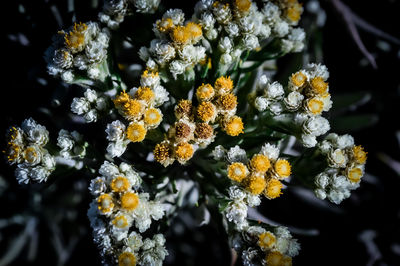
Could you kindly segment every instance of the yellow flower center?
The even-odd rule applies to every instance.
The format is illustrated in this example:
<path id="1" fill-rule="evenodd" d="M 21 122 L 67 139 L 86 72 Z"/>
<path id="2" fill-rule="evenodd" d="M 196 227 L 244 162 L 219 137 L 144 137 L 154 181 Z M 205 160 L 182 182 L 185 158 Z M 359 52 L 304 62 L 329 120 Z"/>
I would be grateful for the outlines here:
<path id="1" fill-rule="evenodd" d="M 189 100 L 180 100 L 178 104 L 176 105 L 175 109 L 175 113 L 178 118 L 183 117 L 187 117 L 189 118 L 192 114 L 192 102 Z"/>
<path id="2" fill-rule="evenodd" d="M 323 78 L 318 76 L 318 77 L 313 78 L 310 83 L 311 84 L 311 88 L 314 93 L 318 94 L 323 95 L 327 93 L 328 83 L 326 83 L 323 79 Z"/>
<path id="3" fill-rule="evenodd" d="M 224 129 L 228 135 L 232 136 L 236 136 L 243 132 L 244 126 L 241 118 L 237 116 L 233 116 L 225 125 Z"/>
<path id="4" fill-rule="evenodd" d="M 252 4 L 253 3 L 249 0 L 235 0 L 234 4 L 238 11 L 242 13 L 249 11 L 250 8 Z"/>
<path id="5" fill-rule="evenodd" d="M 271 251 L 273 252 L 269 252 L 266 257 L 266 265 L 269 266 L 291 266 L 292 264 L 292 258 L 284 255 L 278 251 Z"/>
<path id="6" fill-rule="evenodd" d="M 354 183 L 358 183 L 362 177 L 363 176 L 363 172 L 361 168 L 356 167 L 351 169 L 350 169 L 347 174 L 347 178 L 352 182 Z"/>
<path id="7" fill-rule="evenodd" d="M 114 178 L 111 182 L 110 186 L 112 191 L 115 192 L 123 192 L 127 191 L 130 187 L 130 184 L 127 178 L 122 176 L 121 176 Z"/>
<path id="8" fill-rule="evenodd" d="M 10 162 L 12 162 L 18 159 L 21 152 L 21 147 L 14 143 L 10 142 L 8 143 L 7 152 L 5 150 L 4 153 L 7 153 L 7 160 Z"/>
<path id="9" fill-rule="evenodd" d="M 214 90 L 211 84 L 203 84 L 197 88 L 196 93 L 197 98 L 201 101 L 203 101 L 210 100 L 214 95 Z"/>
<path id="10" fill-rule="evenodd" d="M 162 118 L 160 110 L 155 108 L 150 108 L 146 110 L 144 114 L 144 121 L 146 125 L 151 126 L 155 126 L 159 124 L 161 122 Z"/>
<path id="11" fill-rule="evenodd" d="M 190 39 L 194 40 L 197 39 L 202 36 L 202 30 L 200 25 L 196 23 L 192 22 L 188 22 L 185 27 L 185 29 L 187 33 L 188 34 Z"/>
<path id="12" fill-rule="evenodd" d="M 119 109 L 123 107 L 131 98 L 129 94 L 124 91 L 117 96 L 116 97 L 113 101 L 114 105 Z"/>
<path id="13" fill-rule="evenodd" d="M 171 157 L 172 152 L 168 144 L 166 143 L 158 143 L 160 144 L 156 144 L 156 145 L 153 152 L 155 160 L 161 163 Z"/>
<path id="14" fill-rule="evenodd" d="M 270 249 L 274 246 L 276 242 L 276 238 L 275 235 L 270 232 L 267 231 L 259 235 L 258 245 L 264 250 Z"/>
<path id="15" fill-rule="evenodd" d="M 35 147 L 31 146 L 26 148 L 23 154 L 23 158 L 29 163 L 31 164 L 35 162 L 36 161 L 38 156 L 37 149 Z"/>
<path id="16" fill-rule="evenodd" d="M 170 18 L 166 18 L 159 21 L 157 21 L 157 27 L 159 31 L 164 33 L 169 31 L 173 29 L 176 26 L 173 24 L 173 20 Z"/>
<path id="17" fill-rule="evenodd" d="M 149 103 L 150 102 L 154 99 L 155 96 L 153 91 L 148 87 L 139 87 L 135 94 L 135 97 L 139 100 L 143 100 Z"/>
<path id="18" fill-rule="evenodd" d="M 113 198 L 110 194 L 103 194 L 99 196 L 97 200 L 98 206 L 99 211 L 103 213 L 107 213 L 111 211 L 112 211 L 113 207 L 114 207 Z"/>
<path id="19" fill-rule="evenodd" d="M 283 186 L 281 182 L 280 181 L 273 178 L 270 178 L 267 183 L 266 189 L 264 191 L 264 196 L 268 198 L 269 199 L 273 199 L 278 197 L 282 194 L 281 190 Z"/>
<path id="20" fill-rule="evenodd" d="M 124 252 L 120 254 L 118 258 L 118 265 L 121 266 L 135 266 L 136 264 L 136 258 L 133 253 L 129 252 Z"/>
<path id="21" fill-rule="evenodd" d="M 218 103 L 221 108 L 225 110 L 233 110 L 237 105 L 237 98 L 234 94 L 230 93 L 222 95 L 221 95 L 218 100 Z"/>
<path id="22" fill-rule="evenodd" d="M 356 162 L 356 163 L 361 164 L 365 164 L 367 159 L 367 152 L 365 152 L 363 147 L 360 145 L 358 146 L 354 146 L 352 149 L 354 158 Z"/>
<path id="23" fill-rule="evenodd" d="M 307 76 L 301 72 L 298 72 L 294 74 L 291 77 L 291 82 L 297 87 L 302 87 L 305 83 L 307 79 Z"/>
<path id="24" fill-rule="evenodd" d="M 197 123 L 196 126 L 195 131 L 194 133 L 197 138 L 202 139 L 207 139 L 213 136 L 214 132 L 212 127 L 206 123 Z"/>
<path id="25" fill-rule="evenodd" d="M 138 123 L 131 123 L 128 127 L 126 131 L 127 137 L 130 141 L 135 142 L 139 142 L 143 141 L 147 133 L 147 131 L 143 125 Z"/>
<path id="26" fill-rule="evenodd" d="M 234 162 L 228 166 L 227 173 L 228 177 L 232 180 L 237 182 L 241 182 L 247 175 L 248 174 L 248 170 L 246 166 L 242 163 L 238 162 Z"/>
<path id="27" fill-rule="evenodd" d="M 255 195 L 258 195 L 263 192 L 266 187 L 267 184 L 265 179 L 264 176 L 256 175 L 252 175 L 245 179 L 245 186 L 248 191 Z"/>
<path id="28" fill-rule="evenodd" d="M 180 142 L 176 147 L 175 151 L 176 157 L 180 159 L 181 160 L 186 161 L 190 159 L 193 155 L 194 150 L 192 145 L 188 143 L 184 142 Z"/>
<path id="29" fill-rule="evenodd" d="M 175 136 L 178 138 L 186 138 L 191 134 L 191 130 L 190 126 L 183 122 L 179 122 L 175 124 Z"/>
<path id="30" fill-rule="evenodd" d="M 293 22 L 297 22 L 299 21 L 303 10 L 302 8 L 302 4 L 301 4 L 296 1 L 294 4 L 287 9 L 286 14 L 287 18 Z"/>
<path id="31" fill-rule="evenodd" d="M 128 222 L 127 218 L 123 215 L 118 215 L 120 216 L 115 217 L 112 222 L 114 226 L 118 227 L 116 228 L 121 228 L 121 229 L 126 227 L 128 226 Z"/>
<path id="32" fill-rule="evenodd" d="M 139 198 L 137 194 L 133 192 L 125 192 L 121 197 L 121 208 L 130 211 L 134 210 L 138 205 L 139 203 Z"/>
<path id="33" fill-rule="evenodd" d="M 225 77 L 222 76 L 216 79 L 214 86 L 217 91 L 229 92 L 230 91 L 233 89 L 233 82 L 230 77 L 231 76 Z"/>
<path id="34" fill-rule="evenodd" d="M 66 33 L 64 37 L 65 43 L 65 44 L 68 48 L 73 49 L 81 50 L 83 47 L 85 42 L 85 38 L 84 31 L 86 31 L 87 27 L 87 25 L 82 23 L 77 24 L 76 22 L 73 30 L 68 33 Z"/>
<path id="35" fill-rule="evenodd" d="M 201 102 L 197 109 L 197 114 L 198 118 L 205 122 L 207 122 L 211 120 L 211 119 L 215 117 L 215 112 L 216 110 L 214 105 L 210 102 Z"/>
<path id="36" fill-rule="evenodd" d="M 190 34 L 185 26 L 176 26 L 171 32 L 170 36 L 174 43 L 178 44 L 179 45 L 184 45 L 188 43 L 191 37 L 191 32 Z"/>
<path id="37" fill-rule="evenodd" d="M 274 167 L 275 172 L 282 178 L 286 178 L 290 176 L 291 172 L 291 167 L 290 163 L 286 160 L 282 159 L 280 159 L 276 161 Z"/>
<path id="38" fill-rule="evenodd" d="M 317 115 L 321 114 L 323 110 L 324 105 L 323 101 L 320 100 L 316 98 L 310 98 L 309 100 L 308 98 L 306 105 L 307 103 L 307 108 L 312 114 Z"/>
<path id="39" fill-rule="evenodd" d="M 146 69 L 142 74 L 142 77 L 146 78 L 151 77 L 151 78 L 155 78 L 159 76 L 158 72 L 156 72 L 150 71 Z"/>
<path id="40" fill-rule="evenodd" d="M 263 174 L 271 167 L 270 162 L 267 156 L 266 156 L 262 154 L 257 154 L 253 156 L 250 162 L 250 166 L 256 171 Z"/>

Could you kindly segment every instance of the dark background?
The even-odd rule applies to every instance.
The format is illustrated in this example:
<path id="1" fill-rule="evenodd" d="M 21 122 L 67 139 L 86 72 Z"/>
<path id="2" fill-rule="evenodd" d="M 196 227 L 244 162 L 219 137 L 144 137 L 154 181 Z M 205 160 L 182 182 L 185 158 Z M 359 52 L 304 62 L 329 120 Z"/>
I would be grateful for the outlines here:
<path id="1" fill-rule="evenodd" d="M 376 57 L 377 69 L 373 68 L 365 59 L 349 33 L 340 13 L 336 12 L 330 1 L 320 1 L 327 14 L 326 26 L 310 37 L 322 40 L 322 57 L 330 72 L 329 86 L 333 96 L 356 92 L 368 93 L 371 97 L 369 101 L 355 110 L 341 111 L 340 116 L 364 115 L 375 114 L 371 122 L 355 128 L 349 132 L 368 151 L 367 174 L 359 189 L 353 191 L 351 198 L 346 200 L 338 207 L 331 204 L 319 204 L 294 189 L 290 189 L 281 197 L 273 201 L 263 201 L 260 210 L 269 218 L 298 229 L 295 234 L 302 246 L 301 253 L 293 260 L 296 265 L 400 265 L 400 199 L 399 195 L 400 175 L 385 163 L 387 156 L 400 162 L 400 145 L 396 135 L 399 130 L 400 78 L 400 46 L 388 41 L 389 49 L 382 49 L 378 44 L 382 39 L 366 31 L 360 30 L 360 35 L 366 47 Z M 27 1 L 17 0 L 4 3 L 3 12 L 9 16 L 3 16 L 2 64 L 1 130 L 4 134 L 10 125 L 19 125 L 23 119 L 31 116 L 49 128 L 51 139 L 58 137 L 52 130 L 52 117 L 39 110 L 43 107 L 52 108 L 51 100 L 57 87 L 66 92 L 66 86 L 47 75 L 43 52 L 51 43 L 51 36 L 58 30 L 68 27 L 74 20 L 81 21 L 95 20 L 99 9 L 93 8 L 90 1 L 44 0 Z M 175 222 L 181 224 L 181 231 L 170 230 L 167 235 L 167 246 L 172 256 L 166 260 L 166 264 L 185 265 L 230 265 L 230 252 L 220 228 L 215 223 L 199 228 L 192 228 L 185 225 L 184 219 L 178 218 Z M 53 231 L 45 221 L 40 210 L 32 210 L 31 187 L 17 185 L 12 169 L 1 159 L 0 174 L 8 183 L 0 192 L 2 210 L 0 218 L 7 218 L 19 213 L 29 213 L 42 217 L 39 223 L 38 258 L 32 262 L 27 261 L 26 246 L 16 261 L 14 265 L 56 265 Z M 61 232 L 78 231 L 80 236 L 66 264 L 71 265 L 78 263 L 100 264 L 99 256 L 90 236 L 90 227 L 86 217 L 86 212 L 90 198 L 86 195 L 76 205 L 72 204 L 55 217 L 68 217 L 68 211 L 75 211 L 75 218 L 60 223 Z M 362 18 L 378 28 L 400 39 L 398 16 L 400 9 L 399 1 L 380 0 L 356 1 L 343 1 Z M 0 231 L 0 250 L 6 250 L 12 238 L 19 234 L 21 228 L 17 225 Z M 73 189 L 75 193 L 88 194 L 85 185 L 76 181 L 79 177 L 70 176 L 73 182 L 64 181 L 65 189 Z M 57 210 L 57 204 L 63 204 L 61 193 L 59 201 L 53 199 L 54 195 L 43 194 L 42 207 Z M 290 55 L 278 61 L 278 66 L 284 68 L 298 59 L 298 55 Z M 191 12 L 194 1 L 184 1 L 187 18 Z M 164 1 L 168 7 L 183 7 L 179 1 Z M 68 2 L 75 2 L 74 11 L 68 11 Z M 80 89 L 73 86 L 68 89 L 77 94 L 81 93 Z M 53 15 L 56 8 L 59 12 L 62 22 Z M 68 233 L 61 233 L 65 242 L 69 238 Z M 21 12 L 20 3 L 26 9 Z"/>

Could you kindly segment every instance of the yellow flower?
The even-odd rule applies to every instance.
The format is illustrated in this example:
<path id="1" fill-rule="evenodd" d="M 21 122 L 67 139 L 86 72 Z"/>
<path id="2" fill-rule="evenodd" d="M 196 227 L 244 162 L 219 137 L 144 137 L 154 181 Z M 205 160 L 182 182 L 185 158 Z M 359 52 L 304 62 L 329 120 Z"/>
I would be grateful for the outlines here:
<path id="1" fill-rule="evenodd" d="M 233 82 L 230 77 L 231 76 L 225 77 L 222 76 L 218 78 L 217 79 L 215 82 L 214 87 L 219 93 L 224 92 L 228 92 L 232 90 L 233 88 Z"/>
<path id="2" fill-rule="evenodd" d="M 139 203 L 139 198 L 137 194 L 133 192 L 125 192 L 121 197 L 121 208 L 130 211 L 134 210 L 138 205 Z"/>
<path id="3" fill-rule="evenodd" d="M 210 102 L 201 102 L 197 108 L 197 114 L 198 118 L 204 122 L 208 122 L 216 117 L 216 109 L 214 105 Z"/>
<path id="4" fill-rule="evenodd" d="M 108 194 L 101 194 L 97 199 L 98 207 L 99 211 L 103 213 L 107 213 L 112 211 L 114 207 L 114 204 L 112 195 Z"/>
<path id="5" fill-rule="evenodd" d="M 213 129 L 209 124 L 205 123 L 197 123 L 196 126 L 194 133 L 196 138 L 203 139 L 207 139 L 212 137 L 214 133 L 213 130 Z"/>
<path id="6" fill-rule="evenodd" d="M 286 160 L 282 159 L 278 159 L 275 163 L 274 166 L 274 170 L 277 175 L 281 178 L 286 178 L 290 176 L 291 172 L 291 167 L 290 163 Z"/>
<path id="7" fill-rule="evenodd" d="M 273 251 L 268 253 L 265 260 L 266 260 L 266 265 L 269 266 L 291 266 L 292 264 L 292 258 L 288 256 L 284 255 L 278 251 Z"/>
<path id="8" fill-rule="evenodd" d="M 170 36 L 173 42 L 179 45 L 183 45 L 187 44 L 190 40 L 192 36 L 190 32 L 188 32 L 185 26 L 177 26 L 171 31 Z"/>
<path id="9" fill-rule="evenodd" d="M 126 191 L 130 188 L 130 184 L 127 178 L 122 176 L 118 176 L 111 181 L 110 186 L 112 191 L 115 192 L 124 192 Z"/>
<path id="10" fill-rule="evenodd" d="M 225 121 L 224 128 L 224 129 L 228 135 L 232 136 L 236 136 L 243 132 L 244 126 L 241 118 L 237 116 L 233 116 L 227 121 Z"/>
<path id="11" fill-rule="evenodd" d="M 116 217 L 112 220 L 112 224 L 118 228 L 126 228 L 129 224 L 127 219 L 124 215 L 120 215 Z"/>
<path id="12" fill-rule="evenodd" d="M 250 161 L 250 164 L 251 168 L 260 173 L 265 174 L 266 172 L 270 167 L 271 166 L 268 157 L 262 154 L 255 154 Z"/>
<path id="13" fill-rule="evenodd" d="M 189 100 L 180 100 L 178 104 L 175 107 L 175 116 L 179 119 L 183 117 L 190 118 L 193 114 L 193 106 L 191 101 Z"/>
<path id="14" fill-rule="evenodd" d="M 118 265 L 121 266 L 135 266 L 136 264 L 136 258 L 133 253 L 129 252 L 124 252 L 120 254 L 118 258 Z"/>
<path id="15" fill-rule="evenodd" d="M 186 142 L 182 142 L 178 144 L 175 149 L 175 154 L 178 159 L 181 163 L 185 162 L 191 158 L 193 156 L 194 150 L 192 145 Z"/>
<path id="16" fill-rule="evenodd" d="M 197 88 L 196 92 L 196 96 L 199 100 L 200 101 L 206 101 L 211 99 L 214 95 L 214 90 L 211 84 L 203 84 Z"/>
<path id="17" fill-rule="evenodd" d="M 173 20 L 170 18 L 165 18 L 161 20 L 159 20 L 156 22 L 158 30 L 163 33 L 165 33 L 173 29 L 176 26 L 173 24 Z"/>
<path id="18" fill-rule="evenodd" d="M 83 23 L 78 23 L 80 24 L 75 23 L 74 25 L 74 29 L 68 33 L 65 33 L 64 37 L 65 43 L 66 46 L 73 51 L 76 52 L 82 51 L 85 45 L 85 36 L 84 32 L 87 28 L 87 25 Z"/>
<path id="19" fill-rule="evenodd" d="M 266 198 L 270 199 L 274 199 L 278 197 L 282 194 L 281 190 L 283 187 L 282 183 L 280 181 L 273 178 L 270 178 L 267 182 L 266 188 L 265 189 L 263 193 Z"/>
<path id="20" fill-rule="evenodd" d="M 268 231 L 259 235 L 258 245 L 262 248 L 260 249 L 266 250 L 270 249 L 274 246 L 276 242 L 276 238 L 275 235 Z"/>
<path id="21" fill-rule="evenodd" d="M 300 71 L 299 72 L 292 74 L 291 78 L 290 79 L 293 85 L 295 85 L 297 87 L 302 87 L 305 83 L 307 80 L 307 76 Z"/>
<path id="22" fill-rule="evenodd" d="M 131 123 L 128 127 L 126 131 L 127 138 L 131 141 L 134 142 L 139 142 L 143 141 L 147 133 L 147 131 L 145 127 L 142 124 L 138 123 Z"/>
<path id="23" fill-rule="evenodd" d="M 252 4 L 251 0 L 235 0 L 234 3 L 234 5 L 236 8 L 240 13 L 244 13 L 249 11 Z"/>
<path id="24" fill-rule="evenodd" d="M 153 151 L 154 156 L 155 160 L 161 163 L 165 161 L 170 158 L 171 158 L 172 152 L 168 144 L 169 143 L 160 143 L 156 145 Z"/>
<path id="25" fill-rule="evenodd" d="M 189 36 L 190 39 L 195 41 L 199 39 L 202 35 L 202 29 L 200 25 L 194 22 L 188 22 L 185 27 L 185 30 Z"/>
<path id="26" fill-rule="evenodd" d="M 218 105 L 224 110 L 233 110 L 237 105 L 237 98 L 234 94 L 230 93 L 222 95 L 218 98 Z"/>
<path id="27" fill-rule="evenodd" d="M 323 101 L 317 98 L 310 98 L 306 100 L 306 109 L 310 112 L 315 115 L 318 115 L 322 113 L 324 106 L 324 105 Z"/>
<path id="28" fill-rule="evenodd" d="M 162 114 L 160 110 L 156 108 L 148 108 L 144 113 L 144 121 L 146 125 L 150 127 L 154 127 L 159 125 L 162 119 Z"/>
<path id="29" fill-rule="evenodd" d="M 292 6 L 289 7 L 286 12 L 286 17 L 291 21 L 295 23 L 299 21 L 303 10 L 302 8 L 302 4 L 301 4 L 296 1 L 296 2 L 293 3 Z"/>
<path id="30" fill-rule="evenodd" d="M 248 170 L 246 166 L 242 163 L 238 162 L 234 162 L 228 166 L 227 173 L 228 177 L 232 180 L 237 182 L 241 182 L 248 174 Z"/>
<path id="31" fill-rule="evenodd" d="M 356 163 L 361 164 L 365 164 L 367 159 L 367 152 L 365 152 L 363 147 L 360 145 L 352 147 L 353 157 Z"/>
<path id="32" fill-rule="evenodd" d="M 313 78 L 310 83 L 311 86 L 311 90 L 315 93 L 320 95 L 324 95 L 327 93 L 328 83 L 325 82 L 322 77 L 318 76 L 318 77 Z"/>
<path id="33" fill-rule="evenodd" d="M 357 167 L 353 167 L 355 168 L 351 168 L 348 170 L 346 175 L 349 180 L 354 183 L 358 183 L 362 177 L 363 176 L 363 172 L 361 168 Z"/>
<path id="34" fill-rule="evenodd" d="M 266 187 L 267 184 L 265 179 L 264 176 L 256 175 L 251 175 L 244 180 L 244 184 L 247 190 L 253 194 L 256 195 L 258 195 L 263 192 Z"/>
<path id="35" fill-rule="evenodd" d="M 148 87 L 139 87 L 135 94 L 135 97 L 139 100 L 143 100 L 149 103 L 153 100 L 155 96 L 153 91 Z"/>

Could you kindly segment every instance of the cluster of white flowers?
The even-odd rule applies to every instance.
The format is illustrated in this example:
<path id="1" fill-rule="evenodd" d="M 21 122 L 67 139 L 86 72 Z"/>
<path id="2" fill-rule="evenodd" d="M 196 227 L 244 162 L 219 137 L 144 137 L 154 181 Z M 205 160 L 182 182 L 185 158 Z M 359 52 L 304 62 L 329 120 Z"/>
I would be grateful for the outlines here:
<path id="1" fill-rule="evenodd" d="M 87 89 L 84 94 L 84 97 L 75 97 L 71 104 L 71 111 L 76 114 L 83 116 L 87 123 L 96 122 L 98 118 L 99 112 L 105 111 L 107 107 L 107 101 L 105 97 L 99 96 L 96 91 L 91 89 Z"/>
<path id="2" fill-rule="evenodd" d="M 196 64 L 204 60 L 206 55 L 205 53 L 206 49 L 198 43 L 202 38 L 202 29 L 200 25 L 194 22 L 188 21 L 185 23 L 184 13 L 179 9 L 170 9 L 163 15 L 162 19 L 156 21 L 153 28 L 157 38 L 152 40 L 149 48 L 141 47 L 139 51 L 139 57 L 146 63 L 146 67 L 153 71 L 159 71 L 162 75 L 166 77 L 171 73 L 175 80 L 178 76 L 193 69 Z"/>
<path id="3" fill-rule="evenodd" d="M 161 122 L 163 117 L 161 110 L 157 107 L 161 105 L 169 99 L 168 93 L 163 86 L 161 86 L 159 76 L 157 72 L 150 72 L 146 70 L 142 74 L 140 82 L 141 86 L 138 88 L 134 87 L 127 93 L 124 91 L 117 95 L 113 101 L 118 111 L 124 118 L 130 122 L 128 126 L 118 120 L 112 122 L 106 127 L 107 138 L 110 142 L 107 148 L 108 154 L 112 157 L 118 157 L 122 155 L 130 142 L 142 142 L 146 136 L 148 130 L 157 128 Z"/>
<path id="4" fill-rule="evenodd" d="M 171 164 L 176 160 L 183 165 L 192 157 L 197 146 L 204 148 L 214 141 L 216 134 L 214 131 L 218 126 L 230 136 L 236 136 L 243 133 L 243 123 L 240 117 L 236 116 L 237 98 L 232 92 L 233 88 L 233 83 L 230 77 L 222 77 L 217 78 L 213 87 L 210 83 L 200 85 L 195 92 L 198 101 L 198 105 L 194 106 L 190 100 L 180 100 L 174 109 L 176 118 L 174 125 L 170 126 L 165 140 L 161 143 L 156 145 L 153 153 L 156 160 L 166 167 Z"/>
<path id="5" fill-rule="evenodd" d="M 23 183 L 27 184 L 31 181 L 42 182 L 47 180 L 49 176 L 55 169 L 56 163 L 54 158 L 45 147 L 49 140 L 49 133 L 45 127 L 36 123 L 36 121 L 30 118 L 23 121 L 21 127 L 12 127 L 9 131 L 7 148 L 5 152 L 10 165 L 17 164 L 17 167 L 15 173 L 18 183 Z"/>
<path id="6" fill-rule="evenodd" d="M 61 150 L 60 149 L 60 154 L 63 158 L 68 159 L 75 157 L 79 157 L 81 158 L 85 156 L 86 154 L 86 148 L 88 145 L 88 143 L 83 141 L 83 136 L 79 133 L 76 131 L 68 132 L 67 130 L 63 129 L 58 132 L 60 133 L 59 134 L 57 140 L 57 145 Z"/>
<path id="7" fill-rule="evenodd" d="M 329 111 L 332 106 L 331 96 L 330 96 L 328 83 L 326 81 L 330 75 L 325 65 L 315 64 L 309 64 L 306 69 L 301 70 L 291 75 L 286 92 L 278 82 L 270 82 L 265 75 L 260 77 L 257 84 L 257 89 L 254 95 L 252 95 L 252 102 L 255 108 L 260 111 L 268 111 L 271 117 L 271 121 L 282 125 L 299 138 L 305 147 L 314 147 L 317 143 L 317 137 L 327 133 L 330 129 L 329 121 L 323 117 L 321 113 Z"/>
<path id="8" fill-rule="evenodd" d="M 99 171 L 100 176 L 92 180 L 89 187 L 90 192 L 95 198 L 92 202 L 88 211 L 88 215 L 93 231 L 94 239 L 98 246 L 103 257 L 111 259 L 112 262 L 121 265 L 161 265 L 165 257 L 168 253 L 164 247 L 165 239 L 162 234 L 155 234 L 152 239 L 149 238 L 143 239 L 141 234 L 149 229 L 153 220 L 159 220 L 164 216 L 165 208 L 163 204 L 157 201 L 149 200 L 149 193 L 138 193 L 142 181 L 138 173 L 128 164 L 122 163 L 118 166 L 105 160 Z"/>
<path id="9" fill-rule="evenodd" d="M 294 28 L 297 24 L 302 12 L 302 6 L 296 1 L 290 1 L 290 3 L 283 3 L 286 1 L 280 1 L 276 4 L 271 1 L 265 1 L 261 9 L 258 9 L 257 5 L 250 0 L 215 1 L 211 0 L 200 0 L 195 7 L 195 21 L 202 26 L 205 39 L 211 43 L 216 43 L 220 54 L 219 63 L 225 70 L 234 62 L 239 61 L 241 54 L 245 51 L 250 51 L 260 49 L 263 41 L 278 38 L 282 41 L 282 48 L 285 53 L 292 52 L 298 52 L 302 50 L 304 45 L 305 33 L 301 28 Z"/>
<path id="10" fill-rule="evenodd" d="M 109 45 L 109 33 L 107 28 L 100 29 L 99 25 L 95 22 L 89 22 L 87 23 L 75 23 L 74 26 L 66 31 L 60 31 L 54 36 L 52 45 L 47 50 L 45 54 L 45 58 L 48 64 L 47 68 L 50 75 L 55 76 L 60 76 L 65 83 L 78 83 L 88 85 L 93 84 L 93 80 L 103 80 L 109 73 L 107 63 L 107 49 Z"/>
<path id="11" fill-rule="evenodd" d="M 99 13 L 99 19 L 102 23 L 106 24 L 108 28 L 115 30 L 119 28 L 120 23 L 122 23 L 127 15 L 131 14 L 135 11 L 141 13 L 149 13 L 149 14 L 153 13 L 157 10 L 161 0 L 105 0 L 104 3 L 102 12 Z"/>
<path id="12" fill-rule="evenodd" d="M 329 198 L 327 199 L 337 205 L 350 196 L 350 191 L 358 188 L 362 177 L 364 173 L 365 164 L 367 159 L 367 155 L 362 146 L 355 146 L 353 137 L 349 135 L 343 135 L 339 136 L 334 133 L 330 133 L 318 146 L 317 151 L 323 155 L 326 159 L 327 166 L 324 171 L 317 175 L 314 180 L 315 189 L 314 191 L 316 196 L 321 199 Z"/>

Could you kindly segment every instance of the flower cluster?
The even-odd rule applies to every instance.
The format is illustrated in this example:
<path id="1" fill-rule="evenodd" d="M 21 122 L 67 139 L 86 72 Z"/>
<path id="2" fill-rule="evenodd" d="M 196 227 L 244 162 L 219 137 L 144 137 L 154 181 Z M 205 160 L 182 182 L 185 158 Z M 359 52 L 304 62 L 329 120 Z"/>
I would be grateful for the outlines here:
<path id="1" fill-rule="evenodd" d="M 334 133 L 330 133 L 318 146 L 317 151 L 326 159 L 327 167 L 319 174 L 314 178 L 315 189 L 314 191 L 316 196 L 321 199 L 329 198 L 327 199 L 337 205 L 350 196 L 350 191 L 358 188 L 362 177 L 364 173 L 365 164 L 367 159 L 367 154 L 362 146 L 356 146 L 354 143 L 354 139 L 349 135 L 342 135 L 340 136 Z"/>
<path id="2" fill-rule="evenodd" d="M 329 72 L 324 65 L 316 64 L 309 64 L 307 68 L 299 71 L 291 75 L 286 91 L 284 89 L 282 85 L 277 82 L 270 82 L 265 75 L 261 76 L 257 84 L 257 91 L 252 95 L 251 100 L 255 108 L 260 111 L 267 111 L 270 125 L 276 127 L 280 127 L 290 132 L 298 137 L 305 147 L 314 147 L 317 143 L 316 137 L 320 136 L 328 132 L 330 128 L 329 121 L 320 115 L 330 110 L 332 103 L 329 91 L 329 87 L 326 81 L 329 76 Z"/>
<path id="3" fill-rule="evenodd" d="M 57 140 L 57 145 L 61 150 L 60 149 L 60 154 L 63 158 L 68 159 L 72 158 L 77 157 L 83 158 L 86 154 L 86 148 L 89 144 L 83 140 L 83 136 L 79 133 L 76 131 L 68 132 L 67 130 L 63 129 L 58 132 L 60 133 L 59 134 Z"/>
<path id="4" fill-rule="evenodd" d="M 156 160 L 165 166 L 167 166 L 176 160 L 183 165 L 192 157 L 196 146 L 204 148 L 214 141 L 216 135 L 213 130 L 219 125 L 221 129 L 231 136 L 236 136 L 243 133 L 243 123 L 241 118 L 236 115 L 237 97 L 232 93 L 233 87 L 233 83 L 230 77 L 222 77 L 216 79 L 214 86 L 208 83 L 198 87 L 195 92 L 198 103 L 195 107 L 190 100 L 181 100 L 175 107 L 175 114 L 177 121 L 169 128 L 166 140 L 156 145 L 153 153 Z"/>
<path id="5" fill-rule="evenodd" d="M 71 111 L 74 113 L 83 117 L 87 123 L 96 122 L 100 113 L 105 111 L 107 108 L 107 101 L 105 97 L 100 95 L 96 91 L 91 89 L 87 89 L 84 93 L 84 97 L 75 97 L 71 104 Z"/>
<path id="6" fill-rule="evenodd" d="M 107 28 L 100 29 L 99 25 L 95 22 L 89 22 L 87 23 L 75 23 L 75 25 L 66 31 L 60 31 L 54 36 L 52 45 L 46 50 L 45 58 L 48 64 L 47 68 L 50 75 L 55 76 L 60 76 L 65 83 L 78 83 L 87 85 L 91 85 L 94 80 L 104 80 L 109 74 L 107 62 L 107 49 L 109 45 L 109 41 L 110 37 Z M 86 77 L 90 78 L 87 81 Z"/>
<path id="7" fill-rule="evenodd" d="M 99 19 L 102 23 L 106 24 L 108 28 L 114 30 L 118 29 L 120 24 L 124 21 L 125 17 L 126 16 L 134 12 L 134 8 L 138 13 L 154 13 L 157 9 L 161 0 L 105 0 L 104 3 L 102 12 L 99 13 Z"/>
<path id="8" fill-rule="evenodd" d="M 29 183 L 30 181 L 43 182 L 47 181 L 50 174 L 54 171 L 56 163 L 54 158 L 45 147 L 49 140 L 49 133 L 45 127 L 36 123 L 36 121 L 30 118 L 23 121 L 20 127 L 13 127 L 9 129 L 7 148 L 5 152 L 9 165 L 18 164 L 15 173 L 18 183 Z"/>
<path id="9" fill-rule="evenodd" d="M 121 121 L 117 120 L 107 125 L 106 131 L 107 135 L 107 138 L 110 142 L 107 148 L 108 153 L 113 157 L 120 157 L 125 151 L 129 142 L 140 142 L 144 140 L 148 130 L 156 128 L 161 123 L 163 116 L 162 112 L 158 107 L 168 100 L 168 93 L 160 83 L 160 79 L 157 72 L 150 72 L 146 70 L 142 74 L 140 82 L 141 86 L 138 88 L 132 88 L 128 93 L 124 91 L 117 95 L 113 101 L 115 106 L 120 114 L 127 120 L 129 121 L 129 125 L 125 126 Z"/>
<path id="10" fill-rule="evenodd" d="M 117 263 L 120 265 L 160 265 L 168 253 L 164 247 L 165 239 L 163 235 L 159 234 L 154 234 L 153 239 L 149 238 L 144 239 L 141 234 L 148 230 L 152 224 L 152 220 L 160 220 L 164 215 L 164 208 L 161 202 L 149 200 L 149 193 L 139 193 L 140 185 L 142 181 L 139 175 L 130 165 L 123 163 L 118 166 L 112 163 L 105 161 L 99 170 L 100 176 L 92 180 L 89 187 L 91 194 L 95 197 L 90 205 L 88 212 L 88 216 L 90 220 L 93 231 L 94 239 L 100 250 L 104 258 L 109 258 L 113 264 Z"/>
<path id="11" fill-rule="evenodd" d="M 192 21 L 185 21 L 185 16 L 181 9 L 171 9 L 166 12 L 161 19 L 156 21 L 153 30 L 155 33 L 157 38 L 152 40 L 148 48 L 144 47 L 140 48 L 139 53 L 140 58 L 145 62 L 148 69 L 162 73 L 162 75 L 168 77 L 171 73 L 174 79 L 185 72 L 192 70 L 194 66 L 206 58 L 205 49 L 199 42 L 203 36 L 202 28 L 199 24 Z"/>

